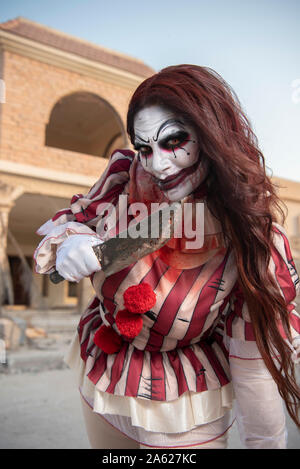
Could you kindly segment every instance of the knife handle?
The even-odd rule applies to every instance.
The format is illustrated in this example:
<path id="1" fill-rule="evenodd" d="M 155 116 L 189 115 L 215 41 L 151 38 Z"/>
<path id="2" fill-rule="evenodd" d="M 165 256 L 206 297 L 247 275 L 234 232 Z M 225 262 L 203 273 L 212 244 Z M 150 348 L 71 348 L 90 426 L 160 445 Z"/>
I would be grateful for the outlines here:
<path id="1" fill-rule="evenodd" d="M 57 284 L 65 280 L 65 278 L 61 276 L 58 272 L 58 271 L 55 270 L 54 272 L 50 273 L 50 281 L 51 279 L 52 283 Z"/>

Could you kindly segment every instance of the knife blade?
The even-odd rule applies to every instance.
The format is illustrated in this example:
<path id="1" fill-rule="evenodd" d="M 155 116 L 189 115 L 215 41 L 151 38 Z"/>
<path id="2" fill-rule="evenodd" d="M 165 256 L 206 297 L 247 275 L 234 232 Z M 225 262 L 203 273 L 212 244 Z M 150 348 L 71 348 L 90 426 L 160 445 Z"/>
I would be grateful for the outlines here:
<path id="1" fill-rule="evenodd" d="M 140 221 L 136 222 L 132 220 L 127 229 L 121 232 L 116 236 L 94 246 L 93 249 L 104 273 L 107 277 L 125 268 L 147 255 L 163 247 L 176 233 L 177 229 L 181 230 L 182 216 L 182 210 L 185 199 L 180 202 L 175 202 L 170 205 L 166 204 Z M 56 270 L 50 274 L 51 281 L 56 284 L 64 280 Z"/>

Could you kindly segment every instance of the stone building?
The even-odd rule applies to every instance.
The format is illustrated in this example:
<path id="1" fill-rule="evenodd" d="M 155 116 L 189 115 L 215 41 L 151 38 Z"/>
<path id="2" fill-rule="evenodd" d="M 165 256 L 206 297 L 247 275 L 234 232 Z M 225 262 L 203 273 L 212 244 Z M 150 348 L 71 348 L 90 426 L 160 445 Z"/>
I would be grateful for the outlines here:
<path id="1" fill-rule="evenodd" d="M 114 149 L 129 146 L 125 128 L 126 111 L 130 97 L 140 82 L 155 72 L 141 61 L 70 36 L 18 16 L 18 18 L 0 24 L 0 83 L 5 85 L 5 94 L 2 85 L 2 102 L 0 106 L 0 233 L 1 237 L 0 260 L 6 283 L 6 300 L 19 305 L 59 307 L 76 304 L 78 295 L 83 302 L 84 283 L 90 284 L 88 280 L 75 284 L 65 282 L 55 286 L 49 282 L 48 276 L 34 275 L 34 283 L 30 281 L 33 265 L 32 254 L 41 237 L 35 234 L 36 229 L 59 209 L 69 206 L 70 198 L 77 193 L 86 193 L 106 167 L 108 157 Z M 9 285 L 12 278 L 13 298 Z"/>
<path id="2" fill-rule="evenodd" d="M 18 16 L 18 18 L 0 24 L 0 228 L 0 263 L 5 286 L 5 301 L 13 304 L 37 307 L 59 307 L 85 303 L 91 292 L 88 279 L 76 284 L 66 282 L 56 285 L 50 283 L 48 276 L 35 275 L 32 257 L 35 248 L 41 238 L 35 234 L 36 229 L 58 210 L 68 206 L 71 196 L 76 193 L 86 193 L 106 167 L 108 157 L 112 150 L 129 146 L 125 126 L 127 106 L 132 93 L 139 83 L 155 72 L 141 61 L 70 36 Z M 290 237 L 295 261 L 300 262 L 300 183 L 274 178 L 283 187 L 278 191 L 289 210 L 286 228 Z"/>

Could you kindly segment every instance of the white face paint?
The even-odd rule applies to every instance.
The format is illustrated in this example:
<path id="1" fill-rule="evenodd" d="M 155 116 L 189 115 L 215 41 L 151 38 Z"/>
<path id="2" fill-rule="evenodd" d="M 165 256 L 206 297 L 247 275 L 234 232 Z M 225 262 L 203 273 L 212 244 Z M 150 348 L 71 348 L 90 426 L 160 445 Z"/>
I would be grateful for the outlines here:
<path id="1" fill-rule="evenodd" d="M 199 153 L 200 147 L 196 133 L 193 128 L 188 125 L 177 115 L 158 105 L 153 105 L 144 108 L 137 113 L 134 120 L 135 148 L 139 153 L 141 162 L 145 171 L 149 172 L 170 201 L 176 201 L 180 200 L 195 190 L 204 179 L 206 175 L 206 167 L 202 160 L 199 161 Z"/>

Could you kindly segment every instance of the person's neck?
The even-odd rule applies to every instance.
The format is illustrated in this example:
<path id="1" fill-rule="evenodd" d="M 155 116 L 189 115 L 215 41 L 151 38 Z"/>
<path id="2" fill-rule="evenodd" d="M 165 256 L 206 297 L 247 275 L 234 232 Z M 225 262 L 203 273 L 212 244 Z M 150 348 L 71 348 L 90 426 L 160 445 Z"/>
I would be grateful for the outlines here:
<path id="1" fill-rule="evenodd" d="M 205 180 L 201 182 L 199 186 L 195 189 L 194 190 L 191 194 L 192 195 L 196 198 L 198 199 L 203 197 L 207 195 L 207 177 Z"/>

